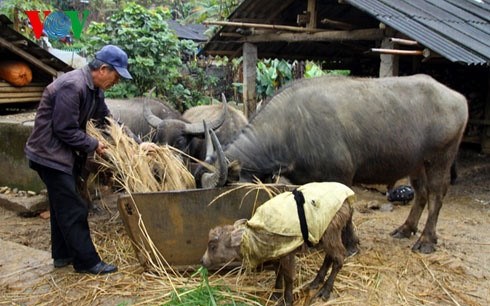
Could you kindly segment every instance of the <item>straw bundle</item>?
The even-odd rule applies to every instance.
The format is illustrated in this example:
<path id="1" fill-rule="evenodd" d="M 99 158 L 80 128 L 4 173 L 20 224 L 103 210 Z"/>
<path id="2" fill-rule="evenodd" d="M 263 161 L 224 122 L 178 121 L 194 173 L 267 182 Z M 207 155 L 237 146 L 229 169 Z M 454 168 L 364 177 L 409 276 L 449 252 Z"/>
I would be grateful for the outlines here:
<path id="1" fill-rule="evenodd" d="M 112 119 L 108 118 L 109 123 L 104 131 L 96 128 L 91 121 L 87 126 L 87 132 L 94 137 L 103 142 L 106 146 L 106 150 L 104 156 L 95 155 L 95 160 L 100 164 L 102 172 L 108 170 L 112 172 L 116 181 L 129 193 L 140 192 L 152 192 L 195 188 L 195 183 L 194 178 L 184 165 L 181 158 L 175 153 L 174 149 L 166 145 L 162 146 L 154 146 L 152 150 L 146 150 L 138 145 L 135 140 L 125 134 L 123 127 L 119 125 Z"/>

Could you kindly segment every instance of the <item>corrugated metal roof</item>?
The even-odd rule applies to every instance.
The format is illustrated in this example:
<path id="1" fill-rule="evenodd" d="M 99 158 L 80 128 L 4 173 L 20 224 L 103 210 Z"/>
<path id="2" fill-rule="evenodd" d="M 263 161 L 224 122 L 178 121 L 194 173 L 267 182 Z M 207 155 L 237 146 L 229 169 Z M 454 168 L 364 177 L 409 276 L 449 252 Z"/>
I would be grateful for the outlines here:
<path id="1" fill-rule="evenodd" d="M 377 28 L 379 21 L 396 30 L 402 35 L 417 41 L 425 47 L 453 62 L 471 65 L 490 65 L 490 0 L 347 0 L 340 2 L 336 0 L 317 1 L 318 22 L 325 18 L 350 24 L 355 29 Z M 330 41 L 298 42 L 271 41 L 256 43 L 259 57 L 313 58 L 342 60 L 363 58 L 368 59 L 366 52 L 372 48 L 378 47 L 374 41 Z M 307 9 L 307 1 L 303 0 L 246 0 L 228 17 L 228 21 L 297 26 L 296 17 Z M 232 56 L 240 56 L 243 43 L 237 35 L 237 26 L 223 26 L 201 51 L 208 54 L 218 54 Z M 336 30 L 329 25 L 320 23 L 316 27 L 328 30 Z"/>
<path id="2" fill-rule="evenodd" d="M 207 37 L 203 34 L 206 30 L 205 26 L 201 24 L 195 24 L 181 25 L 178 21 L 174 20 L 166 20 L 169 26 L 176 34 L 178 38 L 183 39 L 191 40 L 197 42 L 203 42 L 207 41 Z"/>
<path id="3" fill-rule="evenodd" d="M 345 0 L 349 3 L 361 10 L 365 11 L 379 20 L 430 49 L 445 57 L 450 61 L 468 64 L 490 64 L 490 5 L 485 1 L 467 0 Z"/>

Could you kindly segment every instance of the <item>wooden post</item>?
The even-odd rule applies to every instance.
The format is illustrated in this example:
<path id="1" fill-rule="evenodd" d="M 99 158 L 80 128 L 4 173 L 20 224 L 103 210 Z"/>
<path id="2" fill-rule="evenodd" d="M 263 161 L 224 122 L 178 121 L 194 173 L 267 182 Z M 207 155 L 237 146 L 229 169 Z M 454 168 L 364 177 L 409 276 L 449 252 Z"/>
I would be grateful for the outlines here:
<path id="1" fill-rule="evenodd" d="M 248 43 L 243 43 L 243 92 L 244 114 L 248 118 L 255 112 L 256 108 L 256 76 L 257 54 L 257 48 L 255 45 Z"/>
<path id="2" fill-rule="evenodd" d="M 308 28 L 316 28 L 317 24 L 317 17 L 316 4 L 316 0 L 308 0 L 307 10 L 309 13 L 309 20 L 306 26 Z"/>
<path id="3" fill-rule="evenodd" d="M 490 153 L 490 125 L 486 124 L 483 127 L 481 138 L 481 149 L 483 153 L 488 154 Z M 489 71 L 487 78 L 487 82 L 488 84 L 487 89 L 487 93 L 486 104 L 484 110 L 484 117 L 483 119 L 488 122 L 490 119 L 490 73 Z"/>
<path id="4" fill-rule="evenodd" d="M 390 54 L 380 54 L 380 64 L 379 77 L 398 76 L 399 72 L 399 56 Z M 381 48 L 390 49 L 394 49 L 395 43 L 391 41 L 389 37 L 393 36 L 394 32 L 392 29 L 386 28 L 385 35 L 388 36 L 383 39 L 381 43 Z"/>

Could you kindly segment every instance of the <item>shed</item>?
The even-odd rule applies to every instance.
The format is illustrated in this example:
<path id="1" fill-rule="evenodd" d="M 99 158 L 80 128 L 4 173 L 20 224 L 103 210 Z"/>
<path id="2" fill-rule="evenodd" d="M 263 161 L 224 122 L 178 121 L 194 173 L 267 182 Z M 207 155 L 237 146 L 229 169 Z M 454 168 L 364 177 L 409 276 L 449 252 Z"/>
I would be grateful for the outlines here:
<path id="1" fill-rule="evenodd" d="M 68 65 L 21 34 L 16 31 L 12 28 L 12 22 L 4 15 L 0 15 L 0 59 L 19 60 L 28 64 L 31 69 L 33 74 L 33 78 L 31 83 L 22 87 L 14 87 L 0 79 L 0 104 L 23 103 L 29 102 L 32 103 L 39 102 L 43 91 L 46 85 L 50 83 L 53 79 L 62 73 L 72 70 L 73 68 Z"/>
<path id="2" fill-rule="evenodd" d="M 426 73 L 464 94 L 470 103 L 470 123 L 465 134 L 465 141 L 480 144 L 484 152 L 490 152 L 490 2 L 486 0 L 274 0 L 268 1 L 244 0 L 226 21 L 206 22 L 222 26 L 203 48 L 202 54 L 235 57 L 243 56 L 244 85 L 243 98 L 246 112 L 249 116 L 255 109 L 255 67 L 257 58 L 273 58 L 323 60 L 325 69 L 348 69 L 355 76 L 390 76 Z"/>

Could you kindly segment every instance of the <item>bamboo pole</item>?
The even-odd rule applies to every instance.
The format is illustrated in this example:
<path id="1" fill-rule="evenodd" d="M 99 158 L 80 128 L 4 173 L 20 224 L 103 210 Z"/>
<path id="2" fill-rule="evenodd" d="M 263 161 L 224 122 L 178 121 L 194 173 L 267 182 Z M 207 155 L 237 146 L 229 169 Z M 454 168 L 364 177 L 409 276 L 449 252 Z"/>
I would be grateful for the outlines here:
<path id="1" fill-rule="evenodd" d="M 281 25 L 272 25 L 268 24 L 250 23 L 238 22 L 222 21 L 204 21 L 203 23 L 206 25 L 210 25 L 233 26 L 239 27 L 258 28 L 269 29 L 282 30 L 300 32 L 317 32 L 324 31 L 323 29 L 311 28 L 300 27 Z"/>
<path id="2" fill-rule="evenodd" d="M 326 31 L 311 33 L 271 33 L 259 35 L 244 36 L 240 41 L 253 43 L 277 41 L 295 42 L 316 41 L 329 41 L 374 40 L 380 39 L 384 36 L 382 30 L 378 29 L 358 29 L 360 30 L 344 31 Z"/>
<path id="3" fill-rule="evenodd" d="M 385 54 L 402 55 L 414 55 L 427 57 L 430 55 L 430 51 L 426 49 L 422 50 L 405 50 L 389 49 L 375 48 L 371 48 L 371 51 L 374 52 Z"/>
<path id="4" fill-rule="evenodd" d="M 417 41 L 405 39 L 398 38 L 392 37 L 393 38 L 389 38 L 389 41 L 400 44 L 404 45 L 408 45 L 415 46 L 420 44 Z"/>

